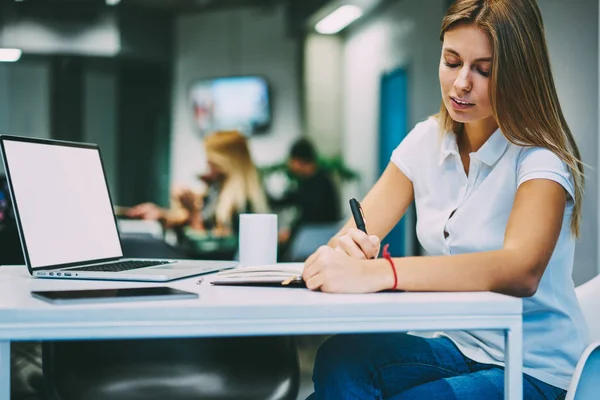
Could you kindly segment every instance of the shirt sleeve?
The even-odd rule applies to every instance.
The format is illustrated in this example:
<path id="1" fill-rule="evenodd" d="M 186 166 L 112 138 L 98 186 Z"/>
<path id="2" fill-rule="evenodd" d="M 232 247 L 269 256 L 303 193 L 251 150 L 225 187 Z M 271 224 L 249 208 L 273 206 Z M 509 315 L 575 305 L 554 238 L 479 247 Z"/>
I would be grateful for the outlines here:
<path id="1" fill-rule="evenodd" d="M 531 147 L 523 150 L 517 173 L 517 187 L 527 181 L 534 179 L 546 179 L 554 181 L 560 184 L 566 190 L 570 197 L 568 200 L 570 204 L 574 204 L 574 182 L 569 168 L 557 155 L 548 149 L 537 147 Z"/>
<path id="2" fill-rule="evenodd" d="M 391 162 L 399 168 L 410 181 L 414 182 L 414 172 L 420 161 L 418 156 L 423 155 L 421 145 L 427 130 L 431 128 L 430 124 L 437 124 L 436 120 L 428 119 L 428 120 L 418 123 L 405 137 L 398 146 L 392 153 L 391 158 Z"/>

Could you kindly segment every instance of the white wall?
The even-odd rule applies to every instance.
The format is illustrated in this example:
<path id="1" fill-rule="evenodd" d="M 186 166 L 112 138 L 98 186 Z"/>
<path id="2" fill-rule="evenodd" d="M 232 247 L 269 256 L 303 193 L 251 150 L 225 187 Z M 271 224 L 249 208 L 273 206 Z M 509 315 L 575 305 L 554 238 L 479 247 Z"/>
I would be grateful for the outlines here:
<path id="1" fill-rule="evenodd" d="M 566 119 L 575 137 L 582 155 L 583 162 L 587 164 L 586 173 L 586 188 L 584 202 L 581 236 L 576 248 L 575 265 L 573 276 L 576 284 L 586 281 L 598 273 L 598 175 L 598 134 L 599 130 L 598 119 L 598 56 L 599 52 L 598 27 L 598 2 L 594 0 L 540 0 L 539 4 L 544 20 L 550 56 L 557 90 Z"/>
<path id="2" fill-rule="evenodd" d="M 380 97 L 380 78 L 386 72 L 400 67 L 407 68 L 409 76 L 409 126 L 413 125 L 438 111 L 441 100 L 438 77 L 438 69 L 440 50 L 439 32 L 441 20 L 445 11 L 446 0 L 403 0 L 392 4 L 350 32 L 347 39 L 345 50 L 345 90 L 343 155 L 349 166 L 361 172 L 363 179 L 361 193 L 355 194 L 362 197 L 378 177 L 378 148 Z"/>
<path id="3" fill-rule="evenodd" d="M 252 137 L 250 143 L 254 160 L 261 165 L 277 162 L 284 159 L 291 143 L 301 133 L 299 82 L 299 44 L 285 35 L 285 9 L 281 6 L 274 11 L 251 8 L 213 12 L 206 14 L 180 17 L 176 22 L 176 41 L 173 98 L 173 113 L 171 159 L 171 182 L 195 185 L 194 175 L 204 168 L 204 155 L 200 139 L 193 126 L 188 99 L 188 89 L 193 80 L 220 76 L 258 74 L 267 78 L 272 87 L 273 119 L 270 131 L 264 135 Z"/>
<path id="4" fill-rule="evenodd" d="M 360 171 L 365 179 L 359 195 L 363 195 L 377 178 L 377 163 L 380 79 L 383 72 L 400 67 L 407 68 L 409 73 L 409 126 L 438 111 L 440 104 L 440 93 L 437 72 L 440 50 L 439 29 L 447 4 L 446 0 L 400 0 L 350 31 L 345 45 L 345 91 L 343 153 L 349 165 Z M 597 135 L 599 130 L 598 115 L 598 61 L 599 57 L 598 4 L 597 0 L 540 0 L 539 5 L 543 15 L 557 89 L 565 115 L 580 147 L 583 160 L 590 167 L 586 169 L 587 178 L 581 239 L 576 250 L 574 277 L 575 283 L 581 283 L 598 273 L 599 221 L 598 204 L 598 156 L 600 152 Z"/>
<path id="5" fill-rule="evenodd" d="M 304 47 L 304 99 L 306 126 L 306 133 L 312 141 L 320 154 L 331 156 L 341 155 L 343 130 L 342 127 L 342 115 L 343 99 L 342 95 L 344 70 L 343 54 L 344 42 L 340 36 L 334 35 L 321 35 L 316 33 L 308 35 Z"/>
<path id="6" fill-rule="evenodd" d="M 43 138 L 50 138 L 49 67 L 46 61 L 21 61 L 17 63 L 0 63 L 0 133 Z M 0 173 L 4 172 L 0 162 Z"/>

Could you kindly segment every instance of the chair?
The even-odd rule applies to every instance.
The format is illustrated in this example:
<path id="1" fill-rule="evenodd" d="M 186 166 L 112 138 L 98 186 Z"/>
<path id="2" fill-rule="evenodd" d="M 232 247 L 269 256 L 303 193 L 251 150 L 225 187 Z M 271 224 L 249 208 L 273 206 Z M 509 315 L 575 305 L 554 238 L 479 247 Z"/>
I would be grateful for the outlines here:
<path id="1" fill-rule="evenodd" d="M 591 339 L 594 342 L 588 346 L 580 358 L 575 371 L 567 393 L 566 400 L 594 400 L 599 398 L 600 386 L 600 320 L 598 316 L 597 310 L 600 306 L 600 274 L 594 278 L 576 288 L 577 296 L 588 325 Z"/>
<path id="2" fill-rule="evenodd" d="M 304 261 L 321 246 L 326 244 L 339 230 L 344 222 L 334 222 L 336 223 L 314 224 L 308 224 L 299 226 L 292 238 L 289 250 L 287 252 L 287 260 L 293 262 L 300 262 Z"/>
<path id="3" fill-rule="evenodd" d="M 11 342 L 11 360 L 11 387 L 10 400 L 40 400 L 45 399 L 45 385 L 42 366 L 42 351 L 40 342 Z"/>
<path id="4" fill-rule="evenodd" d="M 600 341 L 600 318 L 598 318 L 598 310 L 600 307 L 600 274 L 576 288 L 576 292 L 579 303 L 581 307 L 587 323 L 592 341 Z"/>
<path id="5" fill-rule="evenodd" d="M 295 346 L 291 337 L 243 337 L 237 338 L 167 339 L 65 342 L 48 343 L 44 345 L 44 375 L 48 388 L 49 400 L 196 400 L 207 399 L 218 400 L 251 399 L 296 400 L 299 384 L 299 369 Z"/>
<path id="6" fill-rule="evenodd" d="M 62 342 L 46 342 L 43 346 L 43 359 L 44 377 L 49 400 L 205 400 L 263 399 L 275 400 L 295 400 L 299 389 L 300 374 L 298 357 L 293 337 L 279 336 L 271 337 L 198 338 L 88 341 Z M 165 243 L 149 237 L 122 235 L 121 239 L 125 257 L 137 257 L 144 256 L 170 258 L 183 258 L 183 254 L 176 255 L 177 250 Z"/>

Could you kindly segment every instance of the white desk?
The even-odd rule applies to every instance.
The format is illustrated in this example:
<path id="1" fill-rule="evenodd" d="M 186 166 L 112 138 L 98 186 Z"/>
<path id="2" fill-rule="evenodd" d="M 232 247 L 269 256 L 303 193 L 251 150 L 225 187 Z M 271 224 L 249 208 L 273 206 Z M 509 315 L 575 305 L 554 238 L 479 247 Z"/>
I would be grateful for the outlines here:
<path id="1" fill-rule="evenodd" d="M 30 290 L 40 290 L 153 286 L 145 283 L 49 280 L 31 278 L 24 266 L 2 266 L 0 270 L 0 400 L 10 400 L 10 342 L 65 339 L 150 338 L 314 334 L 383 332 L 425 330 L 499 329 L 505 331 L 506 357 L 505 397 L 512 400 L 522 400 L 522 303 L 520 299 L 493 293 L 382 293 L 363 295 L 335 295 L 299 289 L 232 287 L 217 287 L 209 285 L 210 277 L 205 276 L 203 284 L 197 285 L 197 278 L 171 282 L 169 286 L 199 293 L 200 298 L 192 300 L 169 300 L 161 302 L 109 303 L 86 305 L 54 306 L 30 297 Z"/>

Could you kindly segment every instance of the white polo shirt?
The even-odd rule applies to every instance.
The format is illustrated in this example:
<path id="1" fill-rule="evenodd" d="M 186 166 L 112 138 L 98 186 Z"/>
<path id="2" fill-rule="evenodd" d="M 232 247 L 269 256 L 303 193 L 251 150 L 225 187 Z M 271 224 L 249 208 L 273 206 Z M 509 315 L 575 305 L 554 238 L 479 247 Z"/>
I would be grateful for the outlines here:
<path id="1" fill-rule="evenodd" d="M 574 187 L 571 174 L 566 165 L 551 151 L 541 148 L 519 146 L 509 143 L 499 128 L 477 152 L 470 153 L 469 176 L 465 174 L 454 133 L 440 134 L 437 119 L 431 118 L 417 125 L 393 152 L 390 160 L 413 182 L 417 216 L 417 238 L 429 255 L 447 255 L 478 252 L 502 249 L 505 232 L 517 189 L 523 182 L 533 179 L 548 179 L 560 183 L 569 194 L 560 235 L 556 247 L 534 296 L 523 299 L 524 373 L 556 387 L 567 389 L 576 364 L 589 340 L 587 328 L 575 294 L 572 273 L 574 257 L 575 239 L 569 230 L 574 201 Z M 504 334 L 497 331 L 455 331 L 441 333 L 453 341 L 465 356 L 480 363 L 504 365 Z"/>

